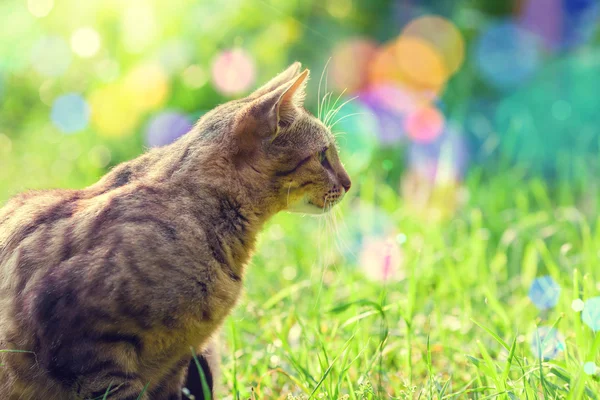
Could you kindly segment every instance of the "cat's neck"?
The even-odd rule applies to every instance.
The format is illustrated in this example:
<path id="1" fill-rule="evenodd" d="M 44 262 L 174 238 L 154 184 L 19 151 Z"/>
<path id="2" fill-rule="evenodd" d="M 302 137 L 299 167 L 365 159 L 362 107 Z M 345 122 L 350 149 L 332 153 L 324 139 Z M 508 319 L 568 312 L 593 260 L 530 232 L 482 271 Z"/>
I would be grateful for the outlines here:
<path id="1" fill-rule="evenodd" d="M 211 234 L 218 235 L 223 248 L 214 250 L 218 257 L 230 258 L 237 272 L 241 274 L 254 249 L 257 235 L 267 220 L 278 211 L 266 195 L 268 182 L 253 181 L 249 182 L 240 178 L 235 166 L 220 151 L 218 143 L 198 143 L 188 140 L 180 140 L 170 145 L 154 149 L 132 161 L 119 165 L 91 189 L 99 193 L 115 189 L 128 184 L 151 186 L 160 190 L 177 207 L 179 202 L 183 211 L 189 212 L 203 230 L 212 230 Z"/>

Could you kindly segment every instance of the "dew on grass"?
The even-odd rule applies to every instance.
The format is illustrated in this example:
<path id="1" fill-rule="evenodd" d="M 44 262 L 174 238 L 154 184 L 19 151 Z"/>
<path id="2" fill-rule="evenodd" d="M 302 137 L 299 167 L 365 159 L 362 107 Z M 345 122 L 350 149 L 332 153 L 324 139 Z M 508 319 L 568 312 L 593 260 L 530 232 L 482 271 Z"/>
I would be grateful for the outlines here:
<path id="1" fill-rule="evenodd" d="M 528 295 L 529 297 L 536 307 L 541 310 L 546 310 L 555 306 L 558 302 L 561 290 L 560 286 L 557 284 L 551 276 L 547 275 L 535 279 L 532 283 Z"/>

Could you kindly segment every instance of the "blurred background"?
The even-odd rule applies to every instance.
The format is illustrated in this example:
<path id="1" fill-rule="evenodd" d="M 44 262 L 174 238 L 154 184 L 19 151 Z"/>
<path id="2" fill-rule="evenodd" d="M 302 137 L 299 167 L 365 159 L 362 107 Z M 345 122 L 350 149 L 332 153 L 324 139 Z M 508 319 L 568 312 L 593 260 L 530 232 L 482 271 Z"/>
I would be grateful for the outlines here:
<path id="1" fill-rule="evenodd" d="M 558 359 L 567 348 L 570 352 L 561 365 L 575 376 L 597 375 L 599 339 L 592 349 L 592 331 L 600 330 L 600 304 L 597 261 L 600 236 L 581 221 L 596 225 L 600 135 L 600 3 L 592 0 L 4 0 L 0 1 L 0 203 L 21 190 L 55 187 L 80 188 L 91 184 L 118 163 L 136 157 L 148 148 L 168 144 L 187 132 L 198 118 L 217 105 L 247 94 L 297 60 L 311 70 L 306 107 L 331 123 L 345 164 L 353 180 L 353 189 L 340 208 L 341 219 L 314 220 L 282 215 L 267 227 L 247 282 L 248 295 L 232 320 L 225 369 L 226 384 L 248 395 L 248 388 L 263 385 L 263 393 L 314 387 L 319 378 L 309 378 L 305 371 L 328 369 L 314 354 L 303 352 L 303 346 L 343 347 L 343 327 L 379 313 L 348 314 L 350 306 L 335 309 L 343 316 L 322 318 L 322 309 L 361 297 L 384 302 L 390 329 L 378 348 L 371 340 L 382 333 L 379 323 L 354 338 L 353 355 L 387 352 L 379 387 L 395 393 L 436 381 L 424 367 L 424 348 L 438 354 L 440 376 L 471 387 L 485 386 L 489 371 L 473 372 L 456 353 L 482 354 L 472 339 L 481 333 L 471 320 L 473 316 L 524 345 L 524 354 L 541 354 L 545 360 Z M 363 390 L 368 373 L 358 368 L 344 371 Z M 501 347 L 485 341 L 494 356 L 502 357 Z M 289 379 L 272 373 L 280 367 L 288 374 Z M 525 382 L 518 394 L 529 393 Z M 567 314 L 561 326 L 554 320 Z"/>
<path id="2" fill-rule="evenodd" d="M 2 200 L 21 189 L 59 186 L 80 187 L 93 181 L 114 165 L 137 155 L 145 148 L 167 144 L 186 132 L 205 111 L 230 99 L 245 95 L 297 59 L 313 71 L 307 107 L 324 115 L 341 105 L 333 131 L 346 133 L 339 139 L 347 165 L 353 174 L 370 169 L 408 196 L 426 196 L 430 183 L 439 180 L 448 186 L 457 186 L 473 168 L 486 176 L 514 166 L 523 176 L 534 174 L 545 179 L 583 180 L 598 169 L 600 77 L 597 29 L 600 5 L 594 0 L 529 0 L 507 1 L 463 0 L 332 0 L 318 1 L 280 0 L 173 1 L 149 0 L 4 0 L 0 5 L 0 196 Z"/>

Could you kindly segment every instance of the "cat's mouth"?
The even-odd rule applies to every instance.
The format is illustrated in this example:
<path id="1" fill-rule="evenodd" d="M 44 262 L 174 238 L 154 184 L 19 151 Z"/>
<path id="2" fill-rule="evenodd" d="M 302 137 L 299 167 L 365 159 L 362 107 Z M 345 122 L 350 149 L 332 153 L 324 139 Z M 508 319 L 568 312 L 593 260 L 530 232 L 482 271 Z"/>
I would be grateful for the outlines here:
<path id="1" fill-rule="evenodd" d="M 295 204 L 289 206 L 287 211 L 314 215 L 318 215 L 328 213 L 335 206 L 341 202 L 345 194 L 345 190 L 342 189 L 342 192 L 328 193 L 325 195 L 321 204 L 317 204 L 312 200 L 306 197 L 303 198 Z"/>

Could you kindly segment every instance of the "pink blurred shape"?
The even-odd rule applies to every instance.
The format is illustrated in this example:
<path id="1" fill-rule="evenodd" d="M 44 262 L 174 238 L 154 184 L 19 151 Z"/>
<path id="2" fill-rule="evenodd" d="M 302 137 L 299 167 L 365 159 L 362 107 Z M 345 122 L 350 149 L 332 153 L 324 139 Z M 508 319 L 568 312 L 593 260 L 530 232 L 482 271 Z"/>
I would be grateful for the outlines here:
<path id="1" fill-rule="evenodd" d="M 254 62 L 252 58 L 245 50 L 239 48 L 235 48 L 230 50 L 226 50 L 220 53 L 213 62 L 212 71 L 212 77 L 213 83 L 217 90 L 222 94 L 228 96 L 239 94 L 247 90 L 251 87 L 255 80 L 256 75 Z"/>

